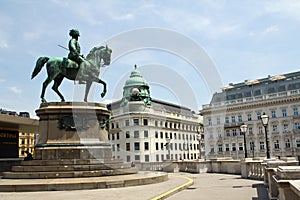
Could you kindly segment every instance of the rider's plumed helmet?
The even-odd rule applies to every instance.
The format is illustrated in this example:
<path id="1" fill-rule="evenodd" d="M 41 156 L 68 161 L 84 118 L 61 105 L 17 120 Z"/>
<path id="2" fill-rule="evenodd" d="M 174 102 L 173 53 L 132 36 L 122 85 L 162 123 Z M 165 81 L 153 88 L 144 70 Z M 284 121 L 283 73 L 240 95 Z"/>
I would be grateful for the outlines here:
<path id="1" fill-rule="evenodd" d="M 76 29 L 71 29 L 69 33 L 70 36 L 73 37 L 80 36 L 80 34 L 78 30 Z"/>

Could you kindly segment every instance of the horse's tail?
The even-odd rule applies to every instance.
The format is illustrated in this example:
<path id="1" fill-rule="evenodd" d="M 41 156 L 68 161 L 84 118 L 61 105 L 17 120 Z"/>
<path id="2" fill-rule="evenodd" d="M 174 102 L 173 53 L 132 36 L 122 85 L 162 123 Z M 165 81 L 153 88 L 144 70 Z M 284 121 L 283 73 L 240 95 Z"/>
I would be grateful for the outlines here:
<path id="1" fill-rule="evenodd" d="M 33 79 L 41 70 L 44 65 L 49 59 L 48 57 L 42 57 L 38 58 L 38 59 L 36 63 L 36 65 L 33 72 L 31 76 L 31 79 Z"/>

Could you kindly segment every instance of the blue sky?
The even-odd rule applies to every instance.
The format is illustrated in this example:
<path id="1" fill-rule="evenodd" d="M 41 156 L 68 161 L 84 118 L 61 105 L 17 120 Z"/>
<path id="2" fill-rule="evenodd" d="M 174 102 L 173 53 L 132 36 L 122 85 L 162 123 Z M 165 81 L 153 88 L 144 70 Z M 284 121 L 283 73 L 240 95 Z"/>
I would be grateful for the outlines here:
<path id="1" fill-rule="evenodd" d="M 103 100 L 100 96 L 103 86 L 94 84 L 88 101 L 102 102 L 106 103 L 121 98 L 123 84 L 136 64 L 150 85 L 152 97 L 158 99 L 180 104 L 196 110 L 200 109 L 203 104 L 209 103 L 212 94 L 217 91 L 223 85 L 261 78 L 271 75 L 278 75 L 299 70 L 300 60 L 300 1 L 294 0 L 245 0 L 241 1 L 233 0 L 161 1 L 134 1 L 114 0 L 110 1 L 94 0 L 87 1 L 69 0 L 50 0 L 46 1 L 32 0 L 0 0 L 0 65 L 1 69 L 0 80 L 1 97 L 0 102 L 0 108 L 18 111 L 29 111 L 34 118 L 34 110 L 39 107 L 40 101 L 41 84 L 47 76 L 45 68 L 35 79 L 29 80 L 36 61 L 39 56 L 67 56 L 67 52 L 56 45 L 68 46 L 69 37 L 68 33 L 71 28 L 79 29 L 81 34 L 79 41 L 84 55 L 93 47 L 98 45 L 107 44 L 112 48 L 113 52 L 111 65 L 101 71 L 100 77 L 108 83 L 108 93 Z M 82 101 L 82 86 L 76 85 L 71 81 L 64 80 L 60 88 L 67 101 Z M 46 92 L 46 100 L 51 101 L 59 101 L 58 97 L 51 89 L 52 83 Z"/>

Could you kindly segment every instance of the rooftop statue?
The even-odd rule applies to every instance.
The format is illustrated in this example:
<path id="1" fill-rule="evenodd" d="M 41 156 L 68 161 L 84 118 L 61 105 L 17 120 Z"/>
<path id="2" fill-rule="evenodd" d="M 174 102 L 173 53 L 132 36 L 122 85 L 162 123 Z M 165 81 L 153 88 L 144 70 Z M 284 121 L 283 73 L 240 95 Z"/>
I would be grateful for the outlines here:
<path id="1" fill-rule="evenodd" d="M 103 84 L 103 90 L 101 94 L 102 99 L 106 93 L 106 83 L 102 80 L 98 78 L 100 71 L 100 67 L 109 65 L 111 60 L 111 56 L 112 50 L 106 46 L 94 47 L 84 59 L 84 55 L 80 55 L 80 46 L 78 42 L 78 38 L 80 35 L 78 30 L 72 29 L 69 34 L 72 37 L 69 42 L 69 53 L 68 58 L 60 57 L 48 58 L 50 57 L 41 57 L 37 59 L 36 65 L 32 74 L 31 79 L 33 79 L 41 70 L 46 63 L 47 72 L 48 76 L 44 82 L 42 86 L 41 99 L 42 102 L 46 102 L 44 97 L 47 86 L 54 80 L 54 84 L 52 88 L 59 96 L 62 102 L 65 101 L 63 95 L 59 92 L 58 88 L 64 78 L 72 80 L 78 80 L 80 84 L 86 84 L 86 87 L 84 99 L 85 103 L 87 101 L 87 97 L 91 86 L 93 82 L 95 82 Z"/>

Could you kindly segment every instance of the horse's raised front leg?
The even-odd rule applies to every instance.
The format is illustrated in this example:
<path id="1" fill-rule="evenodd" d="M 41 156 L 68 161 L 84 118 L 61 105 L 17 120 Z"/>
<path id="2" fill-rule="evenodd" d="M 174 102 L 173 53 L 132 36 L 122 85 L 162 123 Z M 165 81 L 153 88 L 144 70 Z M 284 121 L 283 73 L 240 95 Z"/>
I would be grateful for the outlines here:
<path id="1" fill-rule="evenodd" d="M 106 83 L 100 79 L 98 79 L 98 83 L 101 83 L 103 86 L 103 90 L 101 94 L 102 99 L 105 95 L 107 91 L 106 87 Z"/>
<path id="2" fill-rule="evenodd" d="M 84 99 L 84 102 L 87 102 L 88 93 L 89 93 L 91 85 L 92 85 L 92 81 L 87 81 L 86 83 L 86 87 Z"/>
<path id="3" fill-rule="evenodd" d="M 59 96 L 61 98 L 61 102 L 65 102 L 65 100 L 63 96 L 59 91 L 58 88 L 62 82 L 63 78 L 63 76 L 61 76 L 54 79 L 54 84 L 52 88 Z"/>

